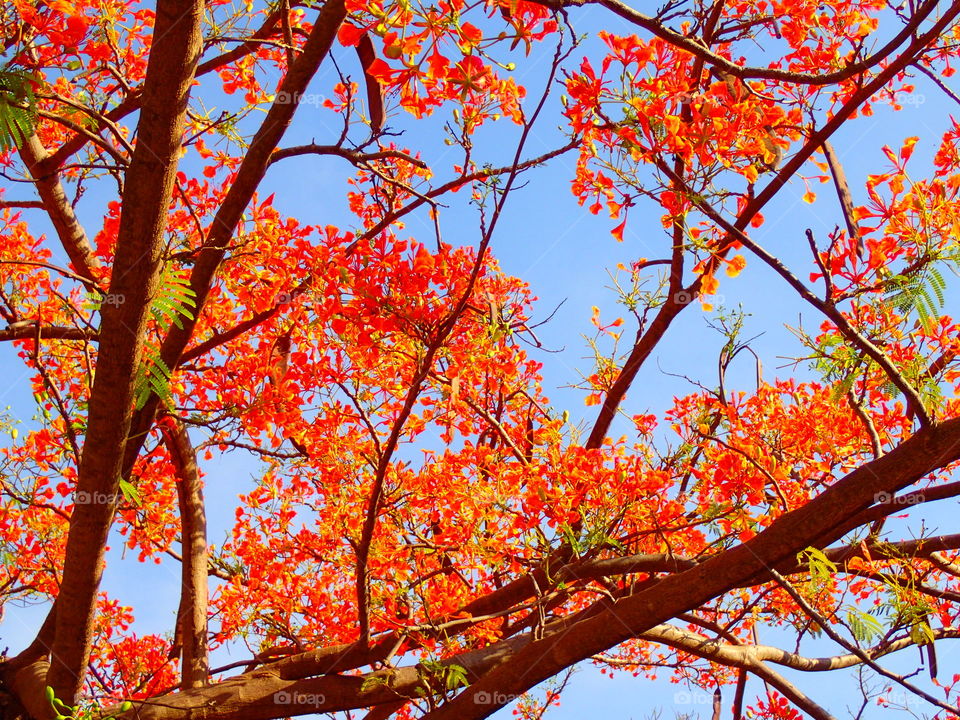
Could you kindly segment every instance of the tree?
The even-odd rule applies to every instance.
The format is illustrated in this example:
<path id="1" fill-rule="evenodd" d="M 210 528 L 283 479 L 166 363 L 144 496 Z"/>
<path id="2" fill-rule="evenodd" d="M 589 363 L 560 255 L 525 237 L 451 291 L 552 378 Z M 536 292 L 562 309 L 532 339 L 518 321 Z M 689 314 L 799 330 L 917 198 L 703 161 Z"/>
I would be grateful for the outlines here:
<path id="1" fill-rule="evenodd" d="M 831 140 L 879 103 L 904 104 L 917 78 L 951 99 L 960 5 L 927 0 L 895 5 L 868 0 L 667 2 L 652 16 L 614 0 L 473 3 L 157 0 L 155 8 L 134 2 L 5 2 L 2 20 L 7 64 L 0 82 L 4 177 L 0 340 L 15 347 L 41 414 L 3 451 L 0 589 L 7 612 L 42 599 L 52 604 L 34 642 L 6 658 L 0 669 L 8 716 L 44 719 L 90 711 L 128 718 L 271 718 L 364 709 L 369 717 L 481 718 L 583 660 L 718 689 L 718 712 L 774 718 L 832 716 L 811 691 L 787 679 L 779 667 L 808 671 L 862 667 L 945 716 L 958 714 L 957 675 L 934 664 L 933 646 L 960 636 L 960 535 L 931 535 L 921 526 L 924 506 L 960 494 L 951 472 L 960 458 L 960 332 L 945 310 L 949 274 L 960 262 L 960 125 L 945 117 L 942 137 L 924 139 L 931 167 L 917 169 L 911 137 L 861 182 L 850 183 Z M 544 396 L 535 326 L 545 318 L 526 283 L 501 271 L 490 250 L 509 202 L 526 202 L 523 184 L 564 157 L 576 158 L 571 191 L 590 213 L 610 212 L 617 241 L 652 207 L 661 220 L 660 256 L 621 267 L 618 286 L 627 321 L 594 311 L 596 367 L 582 382 L 591 419 L 579 426 Z M 742 315 L 726 310 L 715 322 L 725 341 L 691 392 L 647 415 L 626 398 L 682 313 L 711 312 L 710 299 L 749 263 L 766 267 L 819 317 L 816 332 L 794 329 L 801 346 L 797 375 L 735 388 L 726 371 L 747 352 Z M 101 588 L 101 578 L 134 559 L 105 561 L 111 530 L 143 561 L 177 563 L 182 579 L 181 603 L 169 635 L 138 635 L 131 614 Z M 354 167 L 345 190 L 354 225 L 311 224 L 285 214 L 257 189 L 293 161 L 301 168 Z M 202 472 L 233 451 L 262 461 L 254 488 L 238 499 L 231 537 L 208 546 L 205 511 Z M 766 242 L 762 213 L 792 183 L 833 230 Z M 478 242 L 457 247 L 444 241 L 438 221 L 459 190 L 475 205 Z M 932 681 L 889 669 L 886 656 L 919 645 Z M 211 669 L 209 652 L 247 643 L 244 662 Z M 563 132 L 551 150 L 534 153 L 532 138 L 561 122 Z M 804 655 L 811 635 L 830 641 L 831 658 Z M 517 138 L 502 165 L 488 133 Z M 579 39 L 578 23 L 623 27 Z M 514 77 L 517 66 L 542 72 L 527 88 Z M 412 117 L 438 132 L 400 134 Z M 745 690 L 751 675 L 768 688 L 755 700 Z M 758 642 L 760 630 L 788 643 L 781 649 Z M 528 698 L 521 711 L 534 718 L 544 709 Z M 418 217 L 436 232 L 405 230 Z"/>

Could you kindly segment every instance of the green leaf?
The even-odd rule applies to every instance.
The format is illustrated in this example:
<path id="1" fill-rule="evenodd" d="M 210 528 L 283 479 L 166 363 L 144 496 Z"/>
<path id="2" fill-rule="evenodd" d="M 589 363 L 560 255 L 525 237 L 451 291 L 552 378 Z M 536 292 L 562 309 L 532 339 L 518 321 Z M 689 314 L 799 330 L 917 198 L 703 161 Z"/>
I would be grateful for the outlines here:
<path id="1" fill-rule="evenodd" d="M 467 685 L 467 673 L 464 667 L 450 663 L 445 670 L 445 675 L 446 685 L 448 689 L 454 689 Z"/>
<path id="2" fill-rule="evenodd" d="M 847 612 L 847 622 L 855 638 L 862 643 L 868 643 L 874 638 L 882 635 L 884 628 L 882 622 L 874 616 L 866 612 L 861 611 L 855 608 L 850 608 Z"/>
<path id="3" fill-rule="evenodd" d="M 837 565 L 830 560 L 822 551 L 817 548 L 811 546 L 797 554 L 797 561 L 808 564 L 811 579 L 821 582 L 827 582 L 837 571 Z"/>
<path id="4" fill-rule="evenodd" d="M 119 488 L 124 497 L 127 501 L 137 505 L 141 505 L 141 499 L 135 486 L 127 480 L 120 478 L 119 483 Z"/>
<path id="5" fill-rule="evenodd" d="M 0 151 L 5 151 L 24 144 L 34 131 L 37 117 L 36 102 L 32 86 L 36 79 L 25 73 L 4 68 L 0 72 Z"/>

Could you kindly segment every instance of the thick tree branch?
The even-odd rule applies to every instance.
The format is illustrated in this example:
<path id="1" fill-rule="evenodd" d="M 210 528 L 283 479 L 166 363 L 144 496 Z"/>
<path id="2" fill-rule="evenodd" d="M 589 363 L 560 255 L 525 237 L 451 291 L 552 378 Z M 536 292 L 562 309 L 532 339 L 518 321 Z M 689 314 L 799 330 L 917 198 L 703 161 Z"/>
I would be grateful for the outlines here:
<path id="1" fill-rule="evenodd" d="M 208 295 L 215 275 L 226 253 L 226 248 L 245 210 L 266 172 L 275 149 L 290 125 L 298 103 L 274 102 L 253 139 L 237 171 L 236 177 L 212 222 L 207 241 L 199 253 L 190 280 L 197 308 L 194 318 L 185 321 L 182 328 L 174 327 L 162 345 L 162 356 L 168 367 L 175 367 L 191 337 Z M 327 55 L 345 15 L 343 0 L 327 0 L 320 12 L 309 37 L 301 53 L 285 75 L 278 89 L 278 96 L 300 98 Z"/>
<path id="2" fill-rule="evenodd" d="M 121 715 L 117 708 L 107 708 L 103 714 L 117 714 L 121 719 L 132 718 L 139 720 L 180 720 L 185 716 L 195 720 L 270 720 L 274 718 L 330 713 L 346 710 L 397 704 L 402 701 L 415 699 L 444 685 L 442 679 L 431 677 L 426 669 L 419 665 L 377 671 L 358 676 L 328 675 L 322 677 L 286 681 L 269 666 L 237 676 L 213 686 L 153 698 L 139 703 L 126 715 Z M 461 654 L 449 660 L 440 661 L 441 667 L 455 664 L 465 669 L 468 678 L 476 678 L 521 647 L 526 639 L 515 638 L 484 649 Z"/>
<path id="3" fill-rule="evenodd" d="M 833 716 L 825 709 L 808 697 L 785 678 L 771 669 L 763 662 L 764 656 L 759 647 L 740 646 L 722 643 L 667 624 L 661 624 L 642 634 L 640 638 L 655 642 L 728 666 L 736 667 L 753 673 L 775 688 L 789 700 L 811 717 L 817 720 L 833 720 Z"/>
<path id="4" fill-rule="evenodd" d="M 209 672 L 207 645 L 208 561 L 206 535 L 206 517 L 200 477 L 195 452 L 183 422 L 171 416 L 165 416 L 159 424 L 169 454 L 178 474 L 177 491 L 181 522 L 181 543 L 183 554 L 181 569 L 182 585 L 177 620 L 176 636 L 181 644 L 181 688 L 185 690 L 206 685 Z"/>
<path id="5" fill-rule="evenodd" d="M 177 367 L 184 350 L 191 339 L 209 293 L 216 273 L 227 251 L 227 247 L 244 211 L 264 176 L 273 152 L 292 120 L 297 104 L 275 102 L 255 135 L 238 169 L 236 177 L 213 220 L 206 242 L 200 251 L 190 279 L 196 305 L 193 317 L 182 321 L 182 326 L 174 326 L 161 346 L 161 356 L 167 367 Z M 278 93 L 286 93 L 285 97 L 301 97 L 329 50 L 345 15 L 343 0 L 328 0 L 321 10 L 303 50 L 282 81 Z M 122 467 L 124 477 L 130 473 L 155 416 L 158 398 L 154 394 L 132 420 Z"/>
<path id="6" fill-rule="evenodd" d="M 580 622 L 559 621 L 543 639 L 530 643 L 451 702 L 425 716 L 431 720 L 483 718 L 502 705 L 479 707 L 473 702 L 478 693 L 500 693 L 502 698 L 520 694 L 566 667 L 605 650 L 704 603 L 772 567 L 776 567 L 813 543 L 823 544 L 837 539 L 836 530 L 844 521 L 872 503 L 878 492 L 892 493 L 915 482 L 931 472 L 960 459 L 960 418 L 923 430 L 881 458 L 859 467 L 801 508 L 784 515 L 751 540 L 711 558 L 689 570 L 667 577 L 648 589 L 619 600 Z"/>
<path id="7" fill-rule="evenodd" d="M 96 596 L 102 571 L 104 549 L 117 501 L 125 445 L 131 421 L 135 378 L 138 374 L 151 298 L 158 279 L 168 208 L 172 193 L 189 94 L 201 45 L 200 23 L 205 7 L 197 0 L 158 0 L 154 39 L 148 63 L 136 147 L 127 173 L 110 292 L 124 298 L 124 302 L 103 307 L 97 368 L 89 405 L 88 428 L 79 469 L 77 488 L 94 498 L 111 498 L 108 502 L 77 503 L 71 518 L 52 651 L 53 658 L 47 680 L 61 700 L 72 706 L 81 686 L 90 650 Z"/>

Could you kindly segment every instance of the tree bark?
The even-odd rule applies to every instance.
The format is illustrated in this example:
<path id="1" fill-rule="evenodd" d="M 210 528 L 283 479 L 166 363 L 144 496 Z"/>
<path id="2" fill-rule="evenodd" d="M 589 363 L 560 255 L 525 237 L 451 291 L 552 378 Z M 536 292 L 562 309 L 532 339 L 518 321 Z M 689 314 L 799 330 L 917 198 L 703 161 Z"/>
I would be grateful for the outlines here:
<path id="1" fill-rule="evenodd" d="M 142 354 L 150 303 L 159 275 L 160 257 L 180 149 L 189 94 L 201 48 L 200 22 L 205 8 L 201 0 L 158 0 L 153 45 L 148 63 L 135 151 L 127 174 L 110 291 L 119 301 L 103 307 L 98 362 L 89 405 L 88 430 L 80 462 L 75 507 L 71 518 L 58 605 L 50 671 L 46 680 L 61 700 L 72 706 L 82 684 L 90 651 L 96 598 L 102 572 L 104 548 L 116 507 L 124 450 L 131 420 L 135 379 Z"/>
<path id="2" fill-rule="evenodd" d="M 49 155 L 36 135 L 32 134 L 20 149 L 20 154 L 31 175 L 44 207 L 77 274 L 88 280 L 96 282 L 97 278 L 95 271 L 101 266 L 67 197 L 57 173 L 56 165 L 51 162 Z"/>
<path id="3" fill-rule="evenodd" d="M 182 563 L 181 567 L 182 587 L 175 634 L 180 644 L 181 660 L 181 689 L 201 687 L 207 683 L 209 666 L 208 659 L 207 624 L 208 592 L 206 521 L 204 501 L 195 452 L 183 423 L 178 419 L 167 416 L 161 424 L 166 446 L 178 473 L 177 488 L 181 522 Z"/>

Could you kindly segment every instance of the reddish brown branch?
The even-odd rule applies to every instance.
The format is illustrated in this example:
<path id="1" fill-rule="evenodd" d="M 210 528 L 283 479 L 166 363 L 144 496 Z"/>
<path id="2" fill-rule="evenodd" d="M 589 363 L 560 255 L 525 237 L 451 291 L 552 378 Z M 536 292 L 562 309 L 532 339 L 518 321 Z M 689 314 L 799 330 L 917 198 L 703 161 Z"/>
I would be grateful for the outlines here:
<path id="1" fill-rule="evenodd" d="M 110 292 L 124 297 L 124 302 L 103 307 L 98 362 L 89 404 L 88 428 L 78 472 L 77 490 L 105 501 L 77 504 L 71 517 L 66 547 L 50 670 L 46 681 L 62 701 L 72 706 L 82 684 L 91 647 L 96 598 L 102 572 L 104 549 L 116 507 L 125 447 L 132 419 L 134 384 L 141 358 L 150 303 L 159 275 L 159 267 L 190 91 L 201 46 L 201 21 L 205 6 L 198 0 L 158 0 L 154 36 L 146 73 L 136 147 L 126 175 Z"/>
<path id="2" fill-rule="evenodd" d="M 74 211 L 67 197 L 56 170 L 58 166 L 52 159 L 34 133 L 20 149 L 21 156 L 30 174 L 44 207 L 71 262 L 75 271 L 89 281 L 96 282 L 100 264 Z"/>
<path id="3" fill-rule="evenodd" d="M 207 645 L 208 567 L 205 508 L 195 452 L 183 423 L 172 416 L 166 416 L 159 424 L 169 455 L 178 475 L 177 490 L 181 522 L 181 544 L 183 552 L 181 570 L 182 584 L 175 636 L 180 643 L 181 663 L 181 689 L 201 687 L 207 683 L 209 669 Z"/>

